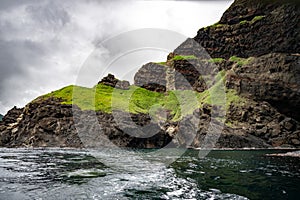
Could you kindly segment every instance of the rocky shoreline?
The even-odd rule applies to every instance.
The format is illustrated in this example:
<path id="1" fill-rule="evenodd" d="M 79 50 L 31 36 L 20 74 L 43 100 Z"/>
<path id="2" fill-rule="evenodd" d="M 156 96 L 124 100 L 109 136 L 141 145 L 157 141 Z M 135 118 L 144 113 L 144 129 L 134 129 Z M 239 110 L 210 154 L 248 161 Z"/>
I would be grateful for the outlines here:
<path id="1" fill-rule="evenodd" d="M 40 97 L 28 104 L 23 108 L 13 108 L 5 115 L 0 123 L 0 147 L 36 147 L 89 148 L 102 147 L 157 148 L 167 147 L 237 149 L 252 148 L 300 148 L 300 117 L 298 113 L 300 109 L 300 79 L 299 6 L 292 1 L 261 1 L 258 5 L 257 0 L 236 0 L 224 14 L 219 23 L 199 30 L 196 37 L 183 42 L 174 52 L 170 53 L 165 63 L 148 63 L 141 67 L 134 77 L 134 85 L 162 94 L 175 90 L 193 90 L 200 93 L 207 91 L 218 83 L 214 79 L 209 82 L 205 81 L 214 75 L 223 74 L 224 85 L 227 91 L 234 91 L 233 99 L 226 109 L 226 118 L 223 122 L 211 112 L 220 108 L 203 101 L 202 107 L 176 121 L 168 112 L 165 121 L 156 120 L 148 113 L 131 113 L 119 110 L 113 110 L 113 112 L 85 110 L 76 105 L 71 105 L 64 103 L 64 99 L 53 96 Z M 118 81 L 113 75 L 109 75 L 98 83 L 125 91 L 130 89 L 129 81 Z M 241 104 L 236 102 L 237 98 L 243 99 Z M 197 41 L 197 45 L 193 47 L 193 41 Z M 212 58 L 202 52 L 207 51 Z"/>
<path id="2" fill-rule="evenodd" d="M 209 106 L 203 108 L 195 111 L 193 115 L 187 116 L 180 122 L 167 122 L 162 125 L 151 121 L 150 116 L 143 114 L 132 114 L 128 120 L 132 120 L 134 124 L 125 120 L 128 113 L 118 112 L 113 115 L 104 112 L 82 111 L 76 106 L 61 104 L 61 100 L 52 98 L 45 100 L 43 99 L 29 104 L 23 109 L 14 108 L 5 116 L 0 124 L 1 138 L 0 145 L 4 147 L 73 147 L 77 148 L 88 147 L 111 147 L 115 146 L 119 147 L 142 148 L 160 148 L 168 145 L 168 147 L 185 147 L 200 148 L 206 137 L 210 125 L 218 126 L 218 122 L 211 122 Z M 282 136 L 282 132 L 287 131 L 283 122 L 282 129 L 264 129 L 264 127 L 253 129 L 264 122 L 258 123 L 252 121 L 250 117 L 244 124 L 244 126 L 255 127 L 247 129 L 240 127 L 233 128 L 225 125 L 222 134 L 218 136 L 218 142 L 210 148 L 233 148 L 237 149 L 248 148 L 271 148 L 276 147 L 289 148 L 298 147 L 293 144 L 295 135 L 287 133 L 285 137 Z M 232 107 L 232 113 L 239 119 L 237 112 L 241 109 Z M 274 113 L 268 113 L 268 116 L 262 115 L 258 117 L 273 120 L 269 115 Z M 268 134 L 268 130 L 279 132 L 271 136 L 263 134 Z M 296 125 L 296 134 L 300 124 L 295 121 L 291 121 Z M 116 123 L 116 115 L 120 115 L 122 120 Z M 254 116 L 262 112 L 258 109 L 258 113 L 250 114 Z M 194 122 L 200 119 L 198 127 Z M 282 118 L 283 121 L 288 121 L 289 118 Z"/>

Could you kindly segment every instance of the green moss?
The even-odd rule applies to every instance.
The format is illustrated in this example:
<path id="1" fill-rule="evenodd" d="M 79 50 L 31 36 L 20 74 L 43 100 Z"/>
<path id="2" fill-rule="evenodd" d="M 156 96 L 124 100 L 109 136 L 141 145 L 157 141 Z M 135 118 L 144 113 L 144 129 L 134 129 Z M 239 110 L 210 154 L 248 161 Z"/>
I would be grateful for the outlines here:
<path id="1" fill-rule="evenodd" d="M 239 24 L 242 25 L 249 23 L 249 21 L 245 20 L 241 21 L 240 20 Z"/>
<path id="2" fill-rule="evenodd" d="M 194 110 L 201 107 L 205 104 L 211 104 L 223 106 L 224 110 L 229 108 L 230 103 L 238 104 L 245 103 L 244 99 L 238 96 L 235 90 L 226 90 L 224 84 L 225 70 L 218 73 L 215 84 L 207 90 L 201 93 L 189 90 L 180 90 L 170 91 L 166 94 L 151 91 L 131 85 L 129 90 L 115 89 L 109 86 L 99 84 L 92 88 L 89 88 L 71 85 L 50 93 L 39 98 L 45 98 L 54 97 L 63 99 L 63 104 L 75 104 L 83 110 L 89 110 L 102 111 L 110 114 L 113 110 L 120 110 L 132 113 L 142 113 L 149 114 L 153 119 L 160 120 L 165 120 L 165 113 L 167 112 L 171 114 L 173 121 L 178 121 L 188 114 L 192 114 Z"/>
<path id="3" fill-rule="evenodd" d="M 247 24 L 252 24 L 256 22 L 257 21 L 261 20 L 266 16 L 255 16 L 251 21 L 247 21 L 247 20 L 240 21 L 239 25 L 240 23 L 240 25 Z"/>
<path id="4" fill-rule="evenodd" d="M 197 57 L 193 55 L 177 55 L 173 57 L 174 62 L 175 61 L 182 60 L 197 59 Z"/>
<path id="5" fill-rule="evenodd" d="M 248 64 L 252 59 L 252 57 L 248 58 L 242 58 L 235 56 L 231 56 L 229 60 L 235 63 L 237 63 L 238 66 L 242 66 Z"/>
<path id="6" fill-rule="evenodd" d="M 252 23 L 256 23 L 254 22 L 261 20 L 266 16 L 255 16 L 251 21 Z"/>
<path id="7" fill-rule="evenodd" d="M 48 94 L 43 97 L 54 97 L 64 99 L 63 104 L 74 104 L 78 106 L 83 110 L 94 110 L 98 111 L 100 110 L 108 113 L 112 112 L 112 108 L 117 110 L 121 110 L 133 113 L 147 113 L 151 106 L 161 101 L 164 97 L 164 95 L 160 93 L 149 91 L 145 89 L 136 87 L 137 86 L 131 86 L 129 90 L 113 89 L 115 88 L 101 84 L 99 84 L 93 88 L 88 88 L 77 86 L 69 86 Z"/>
<path id="8" fill-rule="evenodd" d="M 210 28 L 218 28 L 224 26 L 224 24 L 221 24 L 218 22 L 214 24 L 203 28 L 205 29 L 203 30 L 206 30 Z"/>
<path id="9" fill-rule="evenodd" d="M 226 106 L 226 110 L 228 109 L 231 103 L 238 105 L 242 104 L 246 102 L 246 99 L 240 97 L 234 89 L 226 89 L 225 86 L 224 81 L 225 83 L 226 72 L 223 70 L 217 74 L 216 78 L 216 82 L 212 87 L 205 91 L 199 94 L 199 98 L 201 105 L 206 104 L 212 104 L 222 106 Z"/>
<path id="10" fill-rule="evenodd" d="M 166 62 L 156 62 L 156 64 L 163 65 L 165 66 L 166 64 Z"/>
<path id="11" fill-rule="evenodd" d="M 209 60 L 208 61 L 208 62 L 213 63 L 220 63 L 224 61 L 226 59 L 220 58 L 213 58 Z"/>

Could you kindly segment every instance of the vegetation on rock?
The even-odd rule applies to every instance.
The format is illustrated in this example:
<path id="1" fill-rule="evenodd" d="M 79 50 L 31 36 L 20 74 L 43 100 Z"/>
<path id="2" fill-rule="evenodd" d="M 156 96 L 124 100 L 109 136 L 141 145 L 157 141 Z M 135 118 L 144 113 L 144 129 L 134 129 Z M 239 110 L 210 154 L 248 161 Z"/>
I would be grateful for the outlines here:
<path id="1" fill-rule="evenodd" d="M 216 28 L 224 26 L 224 24 L 221 24 L 218 22 L 214 24 L 206 27 L 203 29 L 206 30 L 210 28 Z"/>
<path id="2" fill-rule="evenodd" d="M 240 25 L 248 24 L 252 24 L 263 19 L 265 16 L 255 16 L 251 21 L 245 20 L 239 22 Z"/>
<path id="3" fill-rule="evenodd" d="M 242 58 L 235 56 L 233 56 L 229 58 L 229 61 L 236 63 L 238 66 L 242 66 L 247 64 L 252 60 L 251 56 L 250 58 Z"/>
<path id="4" fill-rule="evenodd" d="M 166 64 L 166 62 L 157 62 L 155 63 L 161 65 L 165 66 Z"/>
<path id="5" fill-rule="evenodd" d="M 173 58 L 174 61 L 182 60 L 197 59 L 197 57 L 193 55 L 175 55 Z"/>
<path id="6" fill-rule="evenodd" d="M 83 110 L 104 111 L 102 112 L 110 113 L 114 110 L 119 110 L 136 114 L 139 113 L 149 114 L 151 111 L 155 113 L 160 110 L 164 110 L 170 113 L 173 117 L 173 121 L 177 121 L 188 114 L 192 114 L 195 109 L 200 108 L 205 104 L 222 106 L 226 106 L 226 110 L 231 103 L 237 104 L 245 102 L 245 99 L 239 97 L 234 89 L 225 89 L 223 82 L 224 82 L 225 72 L 221 70 L 216 77 L 216 84 L 207 90 L 201 93 L 189 90 L 179 90 L 169 91 L 165 94 L 157 92 L 150 91 L 146 89 L 135 86 L 130 86 L 129 90 L 117 89 L 103 84 L 99 84 L 92 88 L 89 88 L 71 85 L 43 96 L 42 98 L 56 97 L 63 100 L 62 104 L 74 104 Z"/>
<path id="7" fill-rule="evenodd" d="M 207 61 L 209 62 L 214 63 L 218 64 L 216 63 L 220 63 L 226 60 L 223 58 L 213 58 Z"/>

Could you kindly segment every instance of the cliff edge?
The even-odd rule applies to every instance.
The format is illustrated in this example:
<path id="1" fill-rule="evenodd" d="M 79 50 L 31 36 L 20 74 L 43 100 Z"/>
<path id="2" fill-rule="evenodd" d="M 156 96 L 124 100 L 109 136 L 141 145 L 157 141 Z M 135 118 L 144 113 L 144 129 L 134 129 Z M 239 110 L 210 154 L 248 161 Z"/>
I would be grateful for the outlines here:
<path id="1" fill-rule="evenodd" d="M 263 0 L 236 0 L 224 14 L 218 23 L 208 27 L 201 28 L 193 39 L 188 39 L 171 53 L 165 62 L 156 63 L 152 62 L 141 67 L 134 77 L 134 85 L 130 85 L 128 81 L 120 81 L 112 75 L 105 76 L 94 88 L 86 88 L 78 86 L 69 86 L 42 96 L 20 109 L 14 108 L 8 112 L 0 123 L 0 146 L 11 147 L 88 147 L 111 146 L 139 148 L 184 147 L 203 147 L 203 143 L 216 143 L 208 147 L 229 148 L 248 148 L 300 147 L 300 97 L 300 47 L 299 4 L 295 1 Z M 225 105 L 212 103 L 213 93 L 220 85 L 224 85 Z M 218 135 L 217 141 L 213 141 L 214 135 Z"/>

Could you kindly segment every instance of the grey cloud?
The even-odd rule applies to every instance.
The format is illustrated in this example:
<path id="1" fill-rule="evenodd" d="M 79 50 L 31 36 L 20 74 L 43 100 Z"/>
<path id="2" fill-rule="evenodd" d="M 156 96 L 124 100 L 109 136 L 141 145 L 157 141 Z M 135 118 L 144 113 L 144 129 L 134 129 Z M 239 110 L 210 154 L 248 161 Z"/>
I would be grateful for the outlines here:
<path id="1" fill-rule="evenodd" d="M 51 1 L 44 5 L 38 4 L 34 4 L 27 6 L 26 11 L 31 14 L 32 19 L 36 21 L 38 25 L 42 26 L 43 27 L 51 27 L 56 29 L 60 29 L 61 28 L 69 22 L 70 22 L 70 17 L 67 11 L 63 9 L 60 5 L 62 3 L 56 3 L 55 1 Z"/>
<path id="2" fill-rule="evenodd" d="M 37 0 L 1 0 L 0 7 L 0 11 L 3 10 L 7 10 L 15 7 L 18 6 L 25 4 L 32 3 L 36 3 L 41 1 Z"/>
<path id="3" fill-rule="evenodd" d="M 25 40 L 25 41 L 0 41 L 0 68 L 1 72 L 0 77 L 0 98 L 2 101 L 8 98 L 11 91 L 11 88 L 7 84 L 8 80 L 18 77 L 19 81 L 25 80 L 28 75 L 28 68 L 35 66 L 40 63 L 39 59 L 44 53 L 43 49 L 37 44 L 33 42 Z"/>

